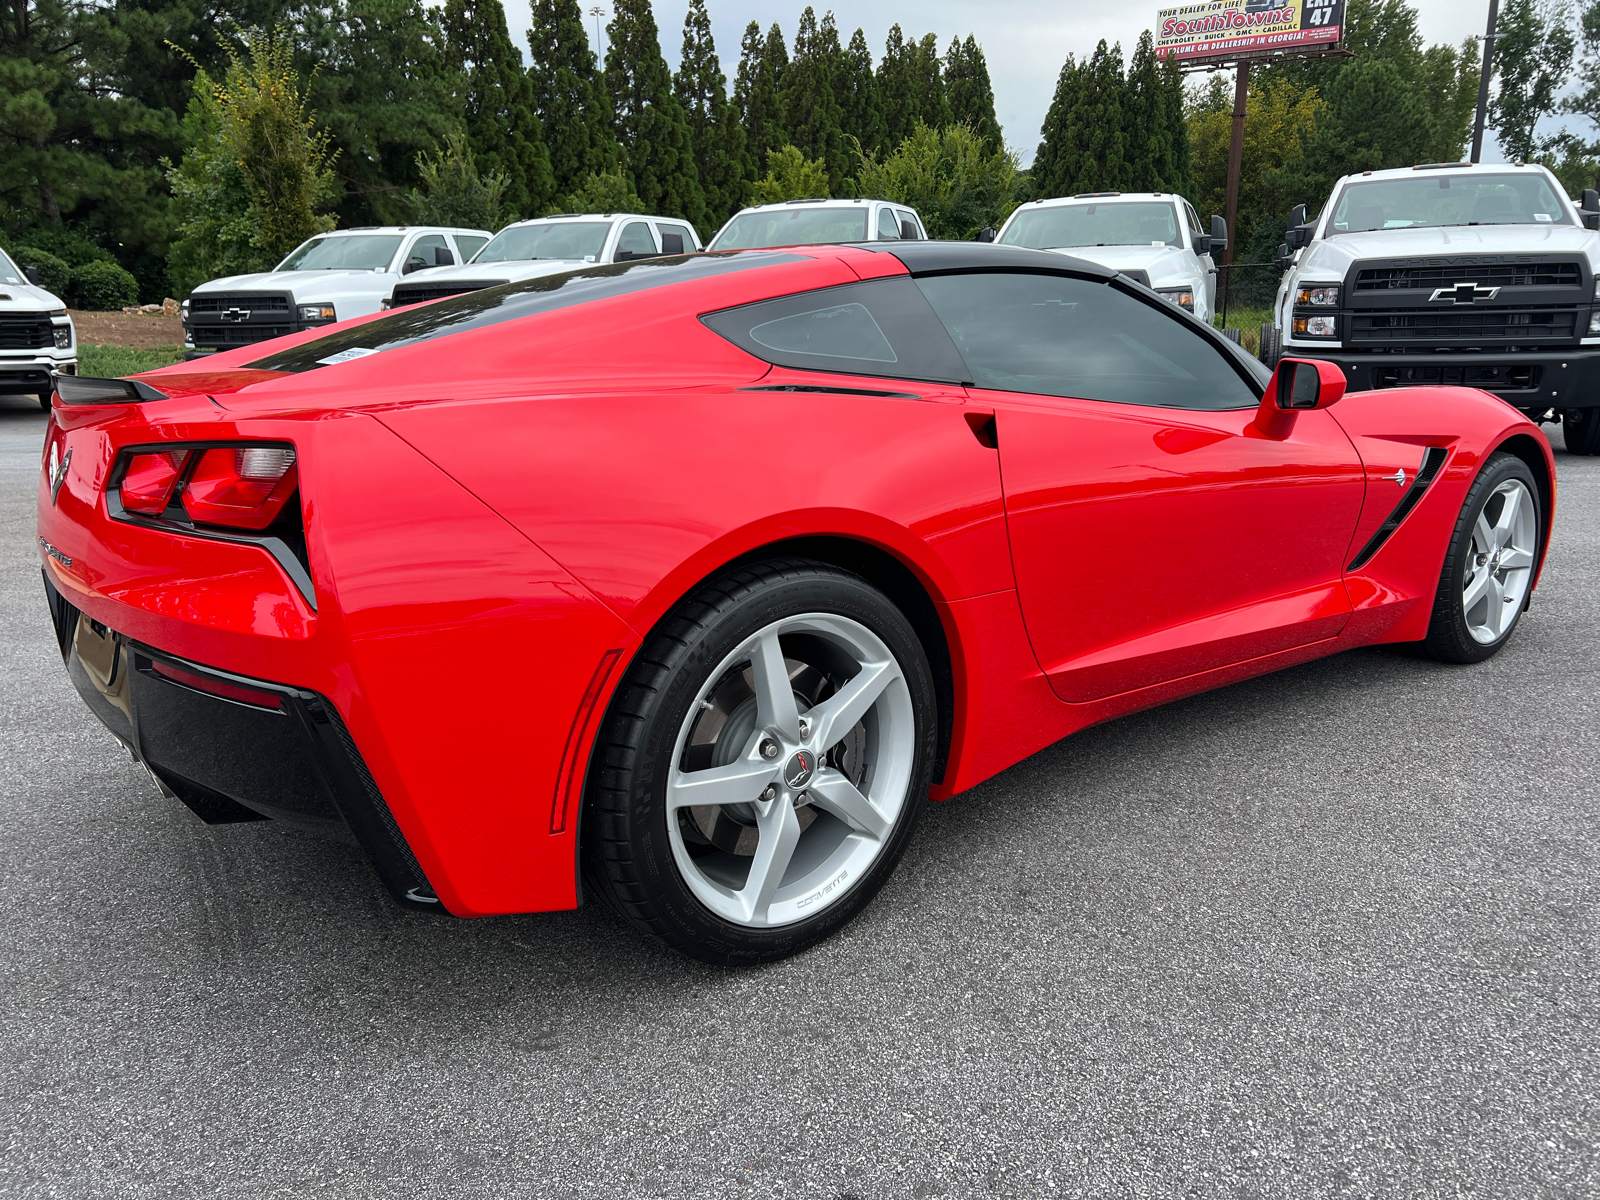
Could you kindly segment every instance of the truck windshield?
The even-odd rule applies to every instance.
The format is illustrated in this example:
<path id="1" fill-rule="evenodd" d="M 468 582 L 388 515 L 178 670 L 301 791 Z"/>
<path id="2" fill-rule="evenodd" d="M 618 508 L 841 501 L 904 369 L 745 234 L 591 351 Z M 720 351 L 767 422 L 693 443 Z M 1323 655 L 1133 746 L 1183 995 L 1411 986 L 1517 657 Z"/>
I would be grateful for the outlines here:
<path id="1" fill-rule="evenodd" d="M 611 225 L 610 221 L 519 225 L 504 229 L 483 248 L 473 261 L 477 264 L 545 259 L 581 261 L 594 261 L 601 254 Z"/>
<path id="2" fill-rule="evenodd" d="M 1117 202 L 1076 204 L 1028 209 L 1017 213 L 1000 239 L 1000 243 L 1038 249 L 1164 244 L 1182 248 L 1182 241 L 1177 212 L 1173 204 L 1166 202 Z"/>
<path id="3" fill-rule="evenodd" d="M 403 239 L 396 235 L 345 234 L 312 238 L 286 257 L 276 269 L 280 271 L 303 270 L 357 270 L 380 271 L 387 269 Z"/>
<path id="4" fill-rule="evenodd" d="M 1462 172 L 1350 183 L 1340 194 L 1326 234 L 1379 230 L 1500 224 L 1574 225 L 1562 201 L 1543 176 L 1530 173 L 1481 174 Z"/>
<path id="5" fill-rule="evenodd" d="M 0 283 L 16 285 L 23 285 L 26 281 L 22 273 L 3 251 L 0 251 Z"/>
<path id="6" fill-rule="evenodd" d="M 865 241 L 868 237 L 868 207 L 863 205 L 858 208 L 797 207 L 741 213 L 733 218 L 717 237 L 710 250 L 727 250 Z"/>

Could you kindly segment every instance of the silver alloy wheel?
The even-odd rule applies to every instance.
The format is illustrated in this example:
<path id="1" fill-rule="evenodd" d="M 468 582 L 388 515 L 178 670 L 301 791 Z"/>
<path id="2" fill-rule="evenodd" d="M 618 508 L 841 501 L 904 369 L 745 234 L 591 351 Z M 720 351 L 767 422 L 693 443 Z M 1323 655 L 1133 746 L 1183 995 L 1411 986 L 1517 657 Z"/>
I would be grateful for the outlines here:
<path id="1" fill-rule="evenodd" d="M 678 734 L 666 787 L 667 825 L 675 863 L 693 895 L 721 919 L 750 928 L 776 927 L 807 919 L 840 901 L 882 852 L 908 799 L 917 743 L 911 694 L 899 664 L 883 639 L 855 620 L 832 614 L 812 613 L 787 617 L 760 629 L 724 658 L 699 691 Z"/>
<path id="2" fill-rule="evenodd" d="M 1474 523 L 1462 595 L 1463 611 L 1469 634 L 1480 644 L 1493 644 L 1506 634 L 1526 599 L 1534 566 L 1537 531 L 1536 506 L 1525 482 L 1514 478 L 1503 481 L 1487 498 Z"/>

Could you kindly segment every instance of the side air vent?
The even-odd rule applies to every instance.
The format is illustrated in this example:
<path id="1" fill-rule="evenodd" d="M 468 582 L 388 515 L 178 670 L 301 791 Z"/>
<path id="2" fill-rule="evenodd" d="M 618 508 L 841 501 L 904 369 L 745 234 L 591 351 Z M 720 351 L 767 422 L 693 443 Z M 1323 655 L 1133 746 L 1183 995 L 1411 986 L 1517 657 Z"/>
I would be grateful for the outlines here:
<path id="1" fill-rule="evenodd" d="M 1448 456 L 1448 451 L 1441 447 L 1430 447 L 1425 451 L 1421 465 L 1413 481 L 1392 513 L 1348 566 L 1347 571 L 1355 571 L 1366 565 L 1390 538 L 1420 501 L 1437 476 Z"/>
<path id="2" fill-rule="evenodd" d="M 64 375 L 57 373 L 52 376 L 53 389 L 63 405 L 119 405 L 166 399 L 166 394 L 139 380 L 127 379 L 111 379 Z"/>

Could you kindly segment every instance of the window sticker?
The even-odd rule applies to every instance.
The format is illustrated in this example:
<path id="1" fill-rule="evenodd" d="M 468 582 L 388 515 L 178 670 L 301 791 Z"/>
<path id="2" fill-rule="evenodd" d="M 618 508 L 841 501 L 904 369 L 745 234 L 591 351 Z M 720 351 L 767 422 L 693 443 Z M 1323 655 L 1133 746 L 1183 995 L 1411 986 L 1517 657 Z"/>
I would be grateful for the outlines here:
<path id="1" fill-rule="evenodd" d="M 318 363 L 325 365 L 333 365 L 378 353 L 377 349 L 363 348 L 351 348 L 323 358 L 317 359 Z"/>
<path id="2" fill-rule="evenodd" d="M 1534 217 L 1537 222 L 1548 223 L 1552 222 L 1553 219 L 1551 214 L 1545 213 L 1533 213 Z"/>

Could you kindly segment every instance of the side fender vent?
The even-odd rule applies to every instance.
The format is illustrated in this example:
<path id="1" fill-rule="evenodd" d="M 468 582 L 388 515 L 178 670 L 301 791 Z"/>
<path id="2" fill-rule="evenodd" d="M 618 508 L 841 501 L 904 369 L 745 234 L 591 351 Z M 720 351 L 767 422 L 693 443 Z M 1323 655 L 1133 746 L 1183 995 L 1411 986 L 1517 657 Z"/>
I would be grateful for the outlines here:
<path id="1" fill-rule="evenodd" d="M 1442 468 L 1449 452 L 1443 447 L 1429 447 L 1425 452 L 1421 465 L 1413 481 L 1391 514 L 1347 567 L 1347 571 L 1355 571 L 1366 565 L 1389 539 L 1418 504 Z"/>

